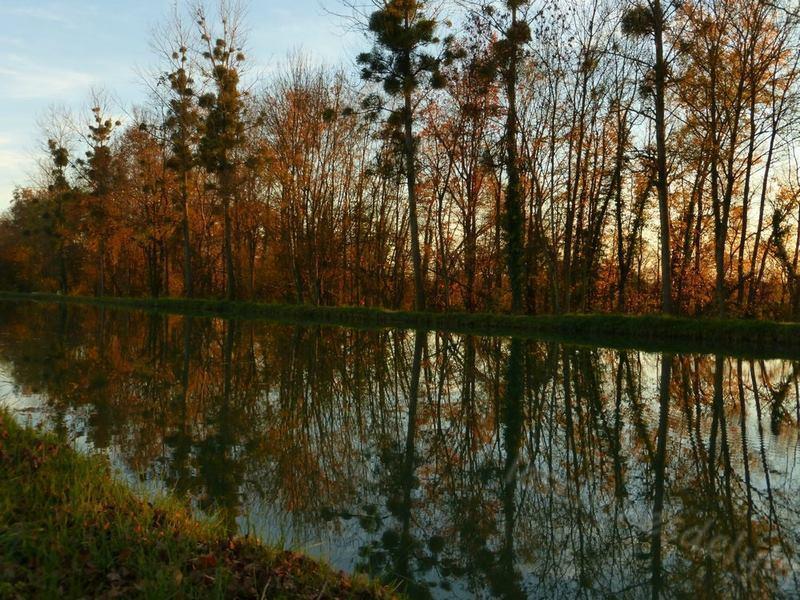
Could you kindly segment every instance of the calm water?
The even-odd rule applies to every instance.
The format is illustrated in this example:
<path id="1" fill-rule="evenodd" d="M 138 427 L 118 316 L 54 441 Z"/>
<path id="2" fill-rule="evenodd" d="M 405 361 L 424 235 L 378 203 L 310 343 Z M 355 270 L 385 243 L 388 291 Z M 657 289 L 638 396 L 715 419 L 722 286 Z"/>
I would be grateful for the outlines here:
<path id="1" fill-rule="evenodd" d="M 400 583 L 411 597 L 610 597 L 695 596 L 746 597 L 797 596 L 800 538 L 800 474 L 798 470 L 799 362 L 737 359 L 723 356 L 665 355 L 462 335 L 289 326 L 0 303 L 0 399 L 24 420 L 43 421 L 81 446 L 107 452 L 124 477 L 149 489 L 168 489 L 190 501 L 198 512 L 218 512 L 231 528 L 325 558 L 345 571 L 364 571 Z"/>

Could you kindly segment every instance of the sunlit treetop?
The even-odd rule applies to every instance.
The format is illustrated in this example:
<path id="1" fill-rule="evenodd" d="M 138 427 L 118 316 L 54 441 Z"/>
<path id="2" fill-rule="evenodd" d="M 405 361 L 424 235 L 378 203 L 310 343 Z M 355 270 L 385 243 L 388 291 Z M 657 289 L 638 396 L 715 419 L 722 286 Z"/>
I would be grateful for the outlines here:
<path id="1" fill-rule="evenodd" d="M 432 87 L 437 88 L 444 86 L 444 79 L 440 70 L 441 59 L 426 49 L 441 42 L 436 34 L 437 24 L 436 20 L 427 15 L 425 3 L 417 0 L 390 0 L 384 7 L 373 12 L 369 19 L 368 27 L 374 38 L 375 44 L 372 50 L 359 55 L 356 60 L 361 67 L 361 79 L 382 84 L 385 92 L 391 96 L 415 90 L 426 78 Z"/>

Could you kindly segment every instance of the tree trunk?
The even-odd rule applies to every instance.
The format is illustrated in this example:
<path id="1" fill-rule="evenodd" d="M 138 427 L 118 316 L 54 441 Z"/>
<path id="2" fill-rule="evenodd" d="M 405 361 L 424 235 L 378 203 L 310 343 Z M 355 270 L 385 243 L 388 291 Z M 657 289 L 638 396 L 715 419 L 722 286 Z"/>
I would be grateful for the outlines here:
<path id="1" fill-rule="evenodd" d="M 660 226 L 661 286 L 661 297 L 662 311 L 667 314 L 673 314 L 671 277 L 670 222 L 668 192 L 666 147 L 665 102 L 666 65 L 663 46 L 663 31 L 664 19 L 660 0 L 654 0 L 652 5 L 654 16 L 654 30 L 656 59 L 655 66 L 655 120 L 657 155 L 657 184 Z"/>
<path id="2" fill-rule="evenodd" d="M 404 149 L 406 168 L 406 174 L 412 259 L 415 291 L 414 310 L 419 311 L 425 310 L 425 293 L 419 239 L 419 232 L 417 214 L 416 187 L 416 150 L 413 132 L 412 103 L 411 89 L 407 85 L 404 95 L 403 119 L 404 123 Z"/>
<path id="3" fill-rule="evenodd" d="M 105 293 L 105 235 L 101 234 L 99 243 L 98 270 L 98 282 L 97 293 L 98 297 L 103 297 Z"/>
<path id="4" fill-rule="evenodd" d="M 230 210 L 230 204 L 231 188 L 228 174 L 223 174 L 224 181 L 222 190 L 223 200 L 223 218 L 224 222 L 223 243 L 223 249 L 225 268 L 225 296 L 228 301 L 235 299 L 235 290 L 234 267 L 232 251 L 232 228 Z"/>
<path id="5" fill-rule="evenodd" d="M 181 189 L 182 213 L 181 218 L 181 222 L 183 242 L 183 279 L 183 292 L 185 297 L 193 297 L 193 286 L 191 262 L 191 246 L 188 207 L 188 188 L 186 180 L 186 173 L 184 173 L 182 178 Z"/>
<path id="6" fill-rule="evenodd" d="M 524 279 L 523 248 L 523 218 L 521 200 L 520 179 L 517 152 L 517 117 L 516 92 L 518 73 L 518 49 L 516 40 L 512 40 L 509 61 L 506 74 L 506 90 L 508 106 L 506 119 L 505 136 L 507 183 L 505 202 L 505 215 L 504 222 L 507 239 L 507 257 L 512 297 L 512 312 L 521 313 L 523 309 Z M 510 31 L 515 32 L 517 23 L 516 6 L 512 6 Z"/>

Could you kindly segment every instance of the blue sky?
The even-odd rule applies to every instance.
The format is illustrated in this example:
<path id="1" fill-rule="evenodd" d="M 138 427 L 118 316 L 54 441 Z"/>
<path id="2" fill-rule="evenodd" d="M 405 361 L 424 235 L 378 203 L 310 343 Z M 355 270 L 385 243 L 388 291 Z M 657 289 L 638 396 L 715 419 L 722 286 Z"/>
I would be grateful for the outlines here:
<path id="1" fill-rule="evenodd" d="M 9 206 L 14 185 L 24 185 L 34 168 L 41 136 L 37 123 L 50 107 L 64 107 L 75 112 L 88 107 L 89 90 L 93 87 L 105 90 L 126 107 L 143 101 L 147 91 L 140 75 L 157 62 L 149 44 L 153 28 L 170 14 L 174 0 L 0 0 L 0 213 Z M 367 42 L 348 30 L 346 24 L 325 11 L 341 9 L 338 0 L 251 0 L 245 3 L 248 8 L 248 55 L 251 70 L 265 73 L 274 68 L 292 51 L 300 50 L 316 61 L 328 64 L 353 63 L 352 58 Z"/>

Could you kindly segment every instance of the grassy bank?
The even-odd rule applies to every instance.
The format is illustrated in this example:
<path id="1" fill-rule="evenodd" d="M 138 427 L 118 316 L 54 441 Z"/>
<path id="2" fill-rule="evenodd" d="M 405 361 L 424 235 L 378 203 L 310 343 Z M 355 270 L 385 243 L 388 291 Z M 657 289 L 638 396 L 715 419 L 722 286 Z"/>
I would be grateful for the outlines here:
<path id="1" fill-rule="evenodd" d="M 349 578 L 297 553 L 271 550 L 251 539 L 228 538 L 214 522 L 198 522 L 176 501 L 167 499 L 153 504 L 137 498 L 123 483 L 113 480 L 104 459 L 81 455 L 52 436 L 19 426 L 5 411 L 0 412 L 0 598 L 82 598 L 87 597 L 224 598 L 392 598 L 393 593 L 361 578 Z"/>
<path id="2" fill-rule="evenodd" d="M 783 323 L 761 320 L 690 318 L 668 317 L 659 315 L 575 314 L 551 316 L 524 316 L 480 313 L 392 311 L 383 309 L 358 307 L 323 307 L 242 302 L 200 299 L 160 298 L 103 298 L 0 292 L 0 299 L 41 301 L 84 304 L 197 316 L 219 316 L 228 318 L 264 320 L 283 323 L 332 325 L 362 328 L 379 328 L 392 327 L 443 331 L 468 334 L 513 336 L 619 348 L 632 348 L 659 351 L 717 353 L 755 357 L 800 358 L 800 323 Z"/>

